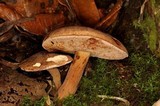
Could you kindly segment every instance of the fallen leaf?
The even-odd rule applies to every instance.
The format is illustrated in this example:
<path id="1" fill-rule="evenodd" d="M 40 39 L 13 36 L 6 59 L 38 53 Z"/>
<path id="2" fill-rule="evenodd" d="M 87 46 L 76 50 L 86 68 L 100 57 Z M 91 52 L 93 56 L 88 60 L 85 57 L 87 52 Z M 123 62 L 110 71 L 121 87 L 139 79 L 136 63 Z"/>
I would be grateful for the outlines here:
<path id="1" fill-rule="evenodd" d="M 53 14 L 38 14 L 33 17 L 29 17 L 32 18 L 36 19 L 34 20 L 29 20 L 19 24 L 17 26 L 21 27 L 22 29 L 30 33 L 38 35 L 43 35 L 47 33 L 55 28 L 64 24 L 65 18 L 63 14 L 63 12 L 59 12 L 61 13 Z M 4 19 L 5 21 L 9 20 L 7 21 L 13 21 L 25 18 L 26 17 L 23 17 L 19 14 L 13 9 L 7 5 L 6 5 L 2 3 L 0 3 L 0 18 Z"/>
<path id="2" fill-rule="evenodd" d="M 14 10 L 14 9 L 7 5 L 2 3 L 0 3 L 0 18 L 2 18 L 2 19 L 11 21 L 20 19 L 21 18 L 23 17 L 15 11 Z"/>
<path id="3" fill-rule="evenodd" d="M 17 0 L 14 2 L 11 0 L 5 0 L 4 2 L 8 5 L 13 8 L 20 14 L 24 17 L 30 17 L 36 14 L 43 13 L 51 13 L 55 12 L 56 9 L 58 5 L 58 1 L 56 0 Z"/>
<path id="4" fill-rule="evenodd" d="M 78 18 L 82 23 L 86 25 L 93 26 L 100 20 L 100 17 L 99 12 L 97 8 L 94 0 L 70 0 L 70 4 L 73 9 L 75 12 Z"/>
<path id="5" fill-rule="evenodd" d="M 33 18 L 22 18 L 18 20 L 8 21 L 6 21 L 0 24 L 0 36 L 7 32 L 14 26 L 19 23 L 21 23 L 31 20 L 33 20 Z"/>
<path id="6" fill-rule="evenodd" d="M 61 13 L 57 14 L 39 14 L 34 17 L 35 19 L 36 20 L 28 21 L 17 25 L 20 26 L 24 30 L 33 34 L 40 35 L 45 35 L 52 30 L 64 24 L 65 20 L 65 18 L 63 14 L 64 13 Z"/>

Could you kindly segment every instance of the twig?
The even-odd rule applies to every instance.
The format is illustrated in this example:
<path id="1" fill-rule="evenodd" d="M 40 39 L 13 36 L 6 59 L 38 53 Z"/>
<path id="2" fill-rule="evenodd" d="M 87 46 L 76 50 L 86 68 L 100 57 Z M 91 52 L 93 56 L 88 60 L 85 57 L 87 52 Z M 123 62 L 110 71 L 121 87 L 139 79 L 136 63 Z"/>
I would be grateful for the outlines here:
<path id="1" fill-rule="evenodd" d="M 35 19 L 33 18 L 28 17 L 30 18 L 28 18 L 27 16 L 26 18 L 22 18 L 18 20 L 9 21 L 5 21 L 5 22 L 0 24 L 0 36 L 9 31 L 13 26 L 27 21 L 31 21 Z"/>
<path id="2" fill-rule="evenodd" d="M 126 106 L 130 106 L 130 102 L 127 100 L 123 98 L 119 97 L 112 96 L 102 95 L 98 95 L 99 98 L 102 98 L 102 100 L 107 99 L 115 100 L 124 102 Z"/>
<path id="3" fill-rule="evenodd" d="M 75 13 L 72 8 L 68 0 L 63 0 L 66 2 L 64 3 L 60 0 L 58 0 L 59 4 L 60 4 L 64 6 L 68 9 L 71 14 L 73 19 L 76 17 Z"/>
<path id="4" fill-rule="evenodd" d="M 95 26 L 95 28 L 99 28 L 100 27 L 106 22 L 110 19 L 116 14 L 118 14 L 116 13 L 120 10 L 123 3 L 123 0 L 118 0 L 116 4 L 115 5 L 107 15 Z"/>
<path id="5" fill-rule="evenodd" d="M 144 1 L 140 9 L 140 14 L 138 22 L 142 21 L 143 19 L 143 15 L 145 6 L 148 1 L 149 0 L 144 0 Z"/>
<path id="6" fill-rule="evenodd" d="M 5 33 L 5 31 L 1 32 L 0 30 L 0 34 L 1 36 L 0 37 L 0 43 L 6 42 L 7 41 L 13 37 L 14 35 L 10 33 L 6 34 L 4 34 L 2 33 Z M 2 36 L 1 34 L 2 34 L 3 34 Z"/>
<path id="7" fill-rule="evenodd" d="M 0 24 L 0 35 L 2 35 L 11 29 L 14 25 L 14 22 L 16 21 L 7 21 L 5 22 Z"/>
<path id="8" fill-rule="evenodd" d="M 5 60 L 1 58 L 0 59 L 0 64 L 2 64 L 6 66 L 10 67 L 14 69 L 18 68 L 19 63 L 16 63 Z"/>

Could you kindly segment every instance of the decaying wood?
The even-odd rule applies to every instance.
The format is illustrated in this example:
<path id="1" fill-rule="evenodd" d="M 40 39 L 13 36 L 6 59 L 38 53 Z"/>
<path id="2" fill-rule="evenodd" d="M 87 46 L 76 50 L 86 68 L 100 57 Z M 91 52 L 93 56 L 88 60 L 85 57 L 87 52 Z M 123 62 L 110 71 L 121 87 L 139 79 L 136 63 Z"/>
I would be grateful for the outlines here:
<path id="1" fill-rule="evenodd" d="M 64 82 L 60 88 L 59 87 L 58 94 L 58 99 L 60 99 L 60 100 L 70 95 L 75 93 L 78 87 L 78 85 L 82 76 L 82 75 L 84 71 L 84 69 L 88 61 L 90 54 L 89 52 L 79 51 L 77 51 L 74 58 L 73 62 L 70 67 Z"/>

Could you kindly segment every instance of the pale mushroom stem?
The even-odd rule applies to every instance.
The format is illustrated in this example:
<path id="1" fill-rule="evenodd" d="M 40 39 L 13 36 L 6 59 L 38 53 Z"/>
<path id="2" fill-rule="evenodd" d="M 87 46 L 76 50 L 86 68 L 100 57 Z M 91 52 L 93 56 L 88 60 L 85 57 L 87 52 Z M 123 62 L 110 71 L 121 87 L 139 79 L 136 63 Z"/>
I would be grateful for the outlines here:
<path id="1" fill-rule="evenodd" d="M 47 70 L 51 75 L 53 79 L 53 81 L 57 90 L 58 90 L 61 85 L 61 76 L 59 71 L 58 68 L 55 68 Z"/>
<path id="2" fill-rule="evenodd" d="M 75 54 L 74 60 L 73 61 L 68 72 L 64 82 L 60 88 L 59 87 L 58 94 L 58 99 L 60 100 L 67 97 L 68 96 L 72 94 L 76 94 L 75 93 L 78 87 L 78 85 L 83 74 L 84 70 L 85 67 L 87 63 L 90 56 L 90 53 L 88 52 L 81 51 L 77 51 Z"/>

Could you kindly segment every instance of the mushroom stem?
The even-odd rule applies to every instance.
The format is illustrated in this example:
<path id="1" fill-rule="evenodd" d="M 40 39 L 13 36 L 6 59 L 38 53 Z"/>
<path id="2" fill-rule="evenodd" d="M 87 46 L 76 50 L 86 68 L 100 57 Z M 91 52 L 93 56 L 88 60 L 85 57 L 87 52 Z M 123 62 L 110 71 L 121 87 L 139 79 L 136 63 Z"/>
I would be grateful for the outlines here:
<path id="1" fill-rule="evenodd" d="M 53 79 L 53 81 L 57 90 L 58 90 L 61 85 L 61 76 L 59 71 L 58 68 L 55 68 L 47 70 L 51 75 Z"/>
<path id="2" fill-rule="evenodd" d="M 76 91 L 78 87 L 78 85 L 83 74 L 84 70 L 85 67 L 87 63 L 90 56 L 90 53 L 88 52 L 81 51 L 77 51 L 75 54 L 74 60 L 73 61 L 68 72 L 64 82 L 60 88 L 59 87 L 58 94 L 58 99 L 60 99 L 60 100 L 70 95 L 70 94 L 74 94 Z"/>

